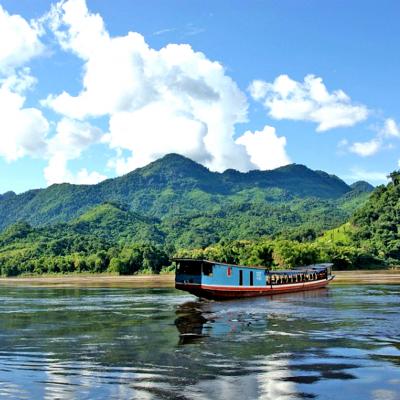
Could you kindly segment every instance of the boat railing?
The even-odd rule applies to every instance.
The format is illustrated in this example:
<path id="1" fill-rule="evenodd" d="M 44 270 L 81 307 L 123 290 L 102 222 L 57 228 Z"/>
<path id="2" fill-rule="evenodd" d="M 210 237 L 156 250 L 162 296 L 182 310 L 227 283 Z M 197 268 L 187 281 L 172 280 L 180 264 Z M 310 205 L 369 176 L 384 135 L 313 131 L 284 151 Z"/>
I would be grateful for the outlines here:
<path id="1" fill-rule="evenodd" d="M 329 279 L 330 275 L 328 269 L 321 269 L 317 270 L 309 269 L 310 270 L 284 271 L 270 271 L 267 275 L 266 280 L 266 284 L 269 285 L 289 284 L 302 283 L 324 280 Z"/>

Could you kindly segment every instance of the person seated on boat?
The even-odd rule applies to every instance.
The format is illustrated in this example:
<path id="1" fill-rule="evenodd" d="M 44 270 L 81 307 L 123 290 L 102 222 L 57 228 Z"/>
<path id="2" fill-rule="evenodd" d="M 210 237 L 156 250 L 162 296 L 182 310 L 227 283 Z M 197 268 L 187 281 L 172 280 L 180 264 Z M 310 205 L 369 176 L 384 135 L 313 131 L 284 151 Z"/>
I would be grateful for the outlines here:
<path id="1" fill-rule="evenodd" d="M 266 284 L 269 285 L 271 284 L 271 276 L 269 275 L 267 275 Z"/>

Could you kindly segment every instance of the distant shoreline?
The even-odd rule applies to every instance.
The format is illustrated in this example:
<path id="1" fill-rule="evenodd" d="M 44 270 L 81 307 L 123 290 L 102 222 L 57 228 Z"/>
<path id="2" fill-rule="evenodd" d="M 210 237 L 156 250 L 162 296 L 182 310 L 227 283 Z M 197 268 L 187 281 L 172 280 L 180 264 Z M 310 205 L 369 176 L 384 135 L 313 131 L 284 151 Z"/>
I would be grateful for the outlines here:
<path id="1" fill-rule="evenodd" d="M 124 275 L 126 276 L 114 275 L 95 274 L 75 275 L 69 275 L 40 276 L 34 277 L 14 277 L 0 278 L 0 285 L 25 286 L 40 286 L 63 287 L 75 286 L 90 287 L 120 287 L 143 288 L 169 288 L 174 287 L 174 274 L 148 275 Z M 334 271 L 335 279 L 332 284 L 400 284 L 400 270 L 357 270 L 353 271 Z"/>
<path id="2" fill-rule="evenodd" d="M 0 278 L 0 285 L 36 286 L 71 286 L 94 287 L 121 287 L 144 288 L 153 288 L 174 287 L 174 274 L 148 275 L 150 274 L 136 275 L 117 275 L 95 274 L 86 275 L 72 274 L 70 275 L 38 276 L 36 277 L 12 277 Z"/>

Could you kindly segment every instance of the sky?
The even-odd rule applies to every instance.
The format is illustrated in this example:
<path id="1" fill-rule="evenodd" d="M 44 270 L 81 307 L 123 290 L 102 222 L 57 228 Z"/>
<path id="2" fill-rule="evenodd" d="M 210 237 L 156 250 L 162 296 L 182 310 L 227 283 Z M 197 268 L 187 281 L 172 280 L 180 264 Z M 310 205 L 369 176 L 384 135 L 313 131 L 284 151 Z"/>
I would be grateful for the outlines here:
<path id="1" fill-rule="evenodd" d="M 0 193 L 46 187 L 55 183 L 94 184 L 102 180 L 122 175 L 172 152 L 184 155 L 215 171 L 233 168 L 241 171 L 271 169 L 291 163 L 296 163 L 337 175 L 349 183 L 364 179 L 375 185 L 385 183 L 387 174 L 400 167 L 400 46 L 399 1 L 323 1 L 315 0 L 245 1 L 93 0 L 0 0 Z"/>

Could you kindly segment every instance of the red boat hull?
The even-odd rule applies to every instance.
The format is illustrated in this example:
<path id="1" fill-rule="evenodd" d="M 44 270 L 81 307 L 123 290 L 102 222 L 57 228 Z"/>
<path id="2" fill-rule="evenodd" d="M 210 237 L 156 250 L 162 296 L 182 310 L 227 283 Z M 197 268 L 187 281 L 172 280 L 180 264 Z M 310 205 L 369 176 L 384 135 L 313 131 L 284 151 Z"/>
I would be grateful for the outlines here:
<path id="1" fill-rule="evenodd" d="M 186 291 L 198 297 L 210 299 L 230 299 L 244 297 L 267 296 L 284 293 L 298 292 L 312 290 L 326 287 L 333 279 L 333 276 L 326 279 L 301 283 L 276 285 L 260 286 L 222 286 L 212 285 L 194 284 L 175 282 L 175 288 Z"/>

